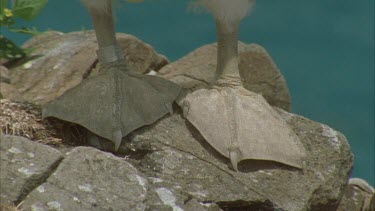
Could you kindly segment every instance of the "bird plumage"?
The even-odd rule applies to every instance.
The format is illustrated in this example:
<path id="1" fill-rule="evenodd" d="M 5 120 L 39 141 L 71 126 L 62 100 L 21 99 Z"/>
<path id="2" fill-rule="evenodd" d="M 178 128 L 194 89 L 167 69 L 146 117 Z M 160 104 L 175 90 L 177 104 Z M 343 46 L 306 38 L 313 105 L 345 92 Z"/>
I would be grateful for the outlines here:
<path id="1" fill-rule="evenodd" d="M 108 6 L 112 6 L 111 5 L 112 0 L 81 0 L 88 9 L 93 9 L 101 11 L 105 11 L 108 7 Z M 141 2 L 144 0 L 123 0 L 123 1 L 135 3 L 137 2 Z"/>
<path id="2" fill-rule="evenodd" d="M 226 25 L 228 29 L 232 29 L 233 24 L 240 22 L 248 13 L 250 9 L 255 2 L 255 0 L 195 0 L 197 1 L 192 1 L 191 5 L 196 8 L 204 8 L 208 10 L 212 14 L 216 20 L 222 21 Z"/>

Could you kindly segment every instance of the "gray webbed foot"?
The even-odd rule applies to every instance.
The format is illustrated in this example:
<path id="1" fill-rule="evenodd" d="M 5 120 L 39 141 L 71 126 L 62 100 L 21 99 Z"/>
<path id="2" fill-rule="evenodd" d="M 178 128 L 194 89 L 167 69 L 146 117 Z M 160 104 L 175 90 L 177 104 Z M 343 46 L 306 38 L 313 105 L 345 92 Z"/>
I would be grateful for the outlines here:
<path id="1" fill-rule="evenodd" d="M 114 150 L 117 151 L 121 143 L 122 138 L 139 127 L 153 123 L 165 115 L 171 112 L 172 108 L 172 104 L 179 94 L 180 88 L 179 86 L 167 80 L 155 76 L 151 76 L 128 73 L 125 65 L 120 60 L 109 65 L 105 65 L 104 69 L 99 74 L 84 81 L 73 89 L 69 90 L 62 96 L 56 100 L 49 103 L 43 108 L 43 117 L 55 117 L 62 120 L 78 124 L 84 127 L 93 133 L 109 140 L 113 143 Z"/>

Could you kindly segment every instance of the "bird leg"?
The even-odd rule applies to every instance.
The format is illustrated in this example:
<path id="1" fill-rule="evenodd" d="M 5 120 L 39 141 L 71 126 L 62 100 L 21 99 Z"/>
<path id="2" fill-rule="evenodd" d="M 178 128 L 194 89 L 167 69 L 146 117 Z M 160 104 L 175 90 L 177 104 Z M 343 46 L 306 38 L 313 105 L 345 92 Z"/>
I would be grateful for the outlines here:
<path id="1" fill-rule="evenodd" d="M 124 58 L 123 53 L 116 41 L 114 24 L 112 12 L 112 5 L 111 0 L 81 0 L 87 9 L 91 17 L 92 21 L 95 31 L 99 48 L 99 50 L 97 51 L 99 63 L 102 65 L 115 62 Z M 113 115 L 115 119 L 113 126 L 112 140 L 114 140 L 115 147 L 115 151 L 117 151 L 120 145 L 123 136 L 120 129 L 120 119 L 119 96 L 119 88 L 118 79 L 115 73 L 112 78 L 115 90 L 114 96 L 115 100 L 115 104 L 113 110 Z M 90 145 L 98 145 L 98 140 L 93 136 L 87 139 Z"/>
<path id="2" fill-rule="evenodd" d="M 231 86 L 242 86 L 241 82 L 240 77 L 238 66 L 239 62 L 238 53 L 238 36 L 237 38 L 238 31 L 239 21 L 232 24 L 229 28 L 226 23 L 220 19 L 216 19 L 217 44 L 218 51 L 217 54 L 217 64 L 215 80 L 214 84 L 220 85 Z"/>
<path id="3" fill-rule="evenodd" d="M 238 39 L 237 35 L 239 23 L 240 21 L 233 21 L 230 27 L 223 21 L 219 19 L 216 19 L 217 41 L 217 59 L 216 80 L 215 85 L 222 87 L 222 86 L 229 87 L 235 87 L 242 86 L 238 67 L 239 63 L 238 52 Z M 238 128 L 236 122 L 234 118 L 235 108 L 234 102 L 237 99 L 230 99 L 227 103 L 227 108 L 230 114 L 228 117 L 230 120 L 229 125 L 231 128 L 231 138 L 229 148 L 229 156 L 232 166 L 235 171 L 238 171 L 238 167 L 237 165 L 240 159 L 241 153 L 238 143 Z M 228 97 L 231 98 L 236 98 L 232 92 Z"/>
<path id="4" fill-rule="evenodd" d="M 92 21 L 95 31 L 99 47 L 99 50 L 97 51 L 99 62 L 102 64 L 110 63 L 124 58 L 123 53 L 117 43 L 115 35 L 114 23 L 113 19 L 112 10 L 112 5 L 111 0 L 81 0 L 87 9 L 91 17 Z"/>
<path id="5" fill-rule="evenodd" d="M 99 61 L 101 64 L 100 73 L 84 80 L 79 84 L 66 92 L 57 99 L 50 102 L 45 105 L 42 113 L 44 118 L 51 117 L 81 125 L 91 132 L 87 137 L 88 144 L 110 151 L 118 151 L 123 137 L 135 130 L 143 126 L 152 124 L 172 110 L 172 105 L 180 91 L 180 87 L 174 83 L 160 77 L 138 74 L 127 67 L 124 61 L 124 56 L 117 43 L 115 35 L 114 23 L 112 13 L 111 0 L 82 0 L 90 15 L 94 26 L 99 47 L 98 54 Z M 111 141 L 110 146 L 107 144 L 104 145 L 101 138 Z"/>

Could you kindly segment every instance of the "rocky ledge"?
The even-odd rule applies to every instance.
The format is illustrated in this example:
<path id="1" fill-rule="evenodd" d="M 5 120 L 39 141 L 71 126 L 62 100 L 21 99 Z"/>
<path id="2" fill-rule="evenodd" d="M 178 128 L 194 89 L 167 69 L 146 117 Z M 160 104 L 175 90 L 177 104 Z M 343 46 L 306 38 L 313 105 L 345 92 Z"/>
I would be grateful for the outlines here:
<path id="1" fill-rule="evenodd" d="M 0 198 L 1 210 L 16 210 L 11 205 L 21 210 L 189 210 L 193 211 L 212 210 L 369 210 L 374 208 L 374 189 L 362 180 L 352 180 L 348 182 L 353 163 L 353 157 L 347 140 L 341 133 L 325 125 L 288 112 L 290 103 L 289 94 L 285 81 L 271 58 L 263 48 L 257 45 L 248 45 L 241 43 L 241 70 L 245 86 L 249 90 L 262 94 L 299 138 L 306 151 L 306 157 L 303 163 L 303 169 L 299 170 L 271 162 L 247 161 L 240 163 L 240 171 L 236 172 L 231 169 L 230 161 L 216 152 L 204 139 L 201 135 L 183 116 L 180 108 L 176 105 L 173 114 L 166 116 L 154 124 L 139 129 L 124 138 L 119 155 L 76 144 L 66 144 L 66 137 L 53 122 L 41 119 L 40 107 L 33 104 L 42 104 L 56 98 L 95 72 L 96 65 L 94 33 L 90 32 L 77 32 L 64 34 L 53 31 L 34 38 L 25 44 L 30 47 L 35 46 L 38 55 L 22 65 L 11 67 L 9 71 L 2 67 L 2 83 L 7 84 L 7 90 L 13 89 L 18 92 L 5 92 L 2 84 L 0 93 L 7 99 L 0 100 L 0 165 Z M 176 62 L 169 64 L 165 57 L 156 53 L 152 47 L 129 35 L 119 34 L 129 55 L 127 59 L 138 72 L 157 74 L 176 82 L 187 90 L 193 90 L 205 85 L 213 71 L 214 58 L 202 59 L 201 55 L 211 55 L 216 49 L 215 45 L 204 46 Z M 22 100 L 34 103 L 18 102 Z"/>

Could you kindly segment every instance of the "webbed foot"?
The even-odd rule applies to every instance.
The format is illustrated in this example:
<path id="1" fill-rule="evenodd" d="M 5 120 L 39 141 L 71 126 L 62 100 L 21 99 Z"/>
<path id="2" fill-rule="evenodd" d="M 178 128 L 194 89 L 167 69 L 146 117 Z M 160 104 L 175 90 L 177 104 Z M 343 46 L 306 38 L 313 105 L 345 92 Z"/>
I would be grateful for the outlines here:
<path id="1" fill-rule="evenodd" d="M 168 113 L 172 111 L 172 104 L 177 97 L 180 91 L 179 86 L 165 79 L 158 77 L 130 73 L 122 61 L 117 61 L 103 67 L 104 68 L 99 74 L 84 81 L 80 84 L 67 92 L 62 96 L 56 100 L 49 103 L 43 108 L 43 117 L 54 117 L 66 121 L 78 124 L 98 135 L 112 141 L 114 150 L 117 151 L 121 143 L 122 138 L 139 127 L 153 123 Z"/>
<path id="2" fill-rule="evenodd" d="M 274 161 L 298 168 L 302 168 L 302 159 L 305 155 L 305 150 L 299 142 L 298 138 L 289 127 L 281 118 L 277 112 L 266 102 L 262 96 L 248 91 L 240 86 L 231 87 L 225 86 L 216 86 L 212 89 L 201 89 L 188 94 L 182 102 L 182 108 L 186 117 L 198 130 L 209 144 L 224 156 L 230 159 L 233 169 L 238 171 L 238 163 L 243 160 L 259 160 Z"/>

